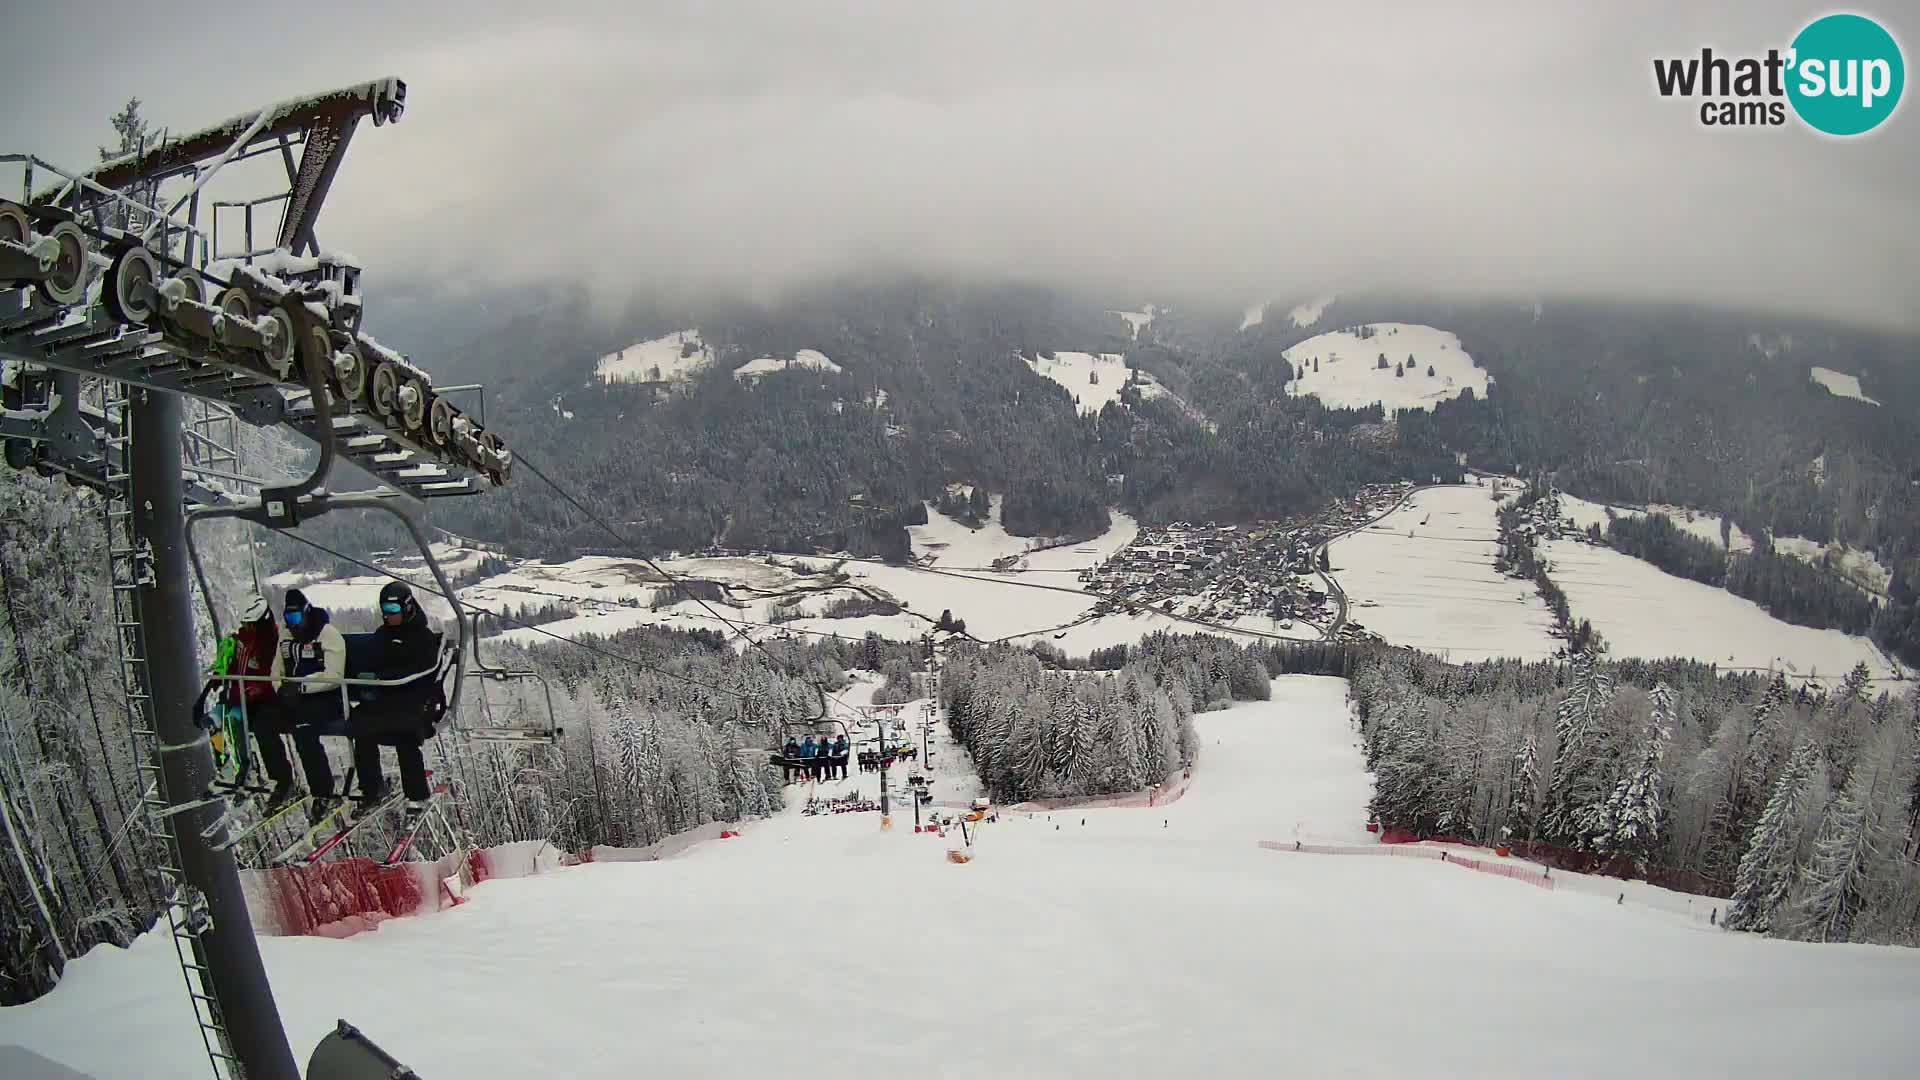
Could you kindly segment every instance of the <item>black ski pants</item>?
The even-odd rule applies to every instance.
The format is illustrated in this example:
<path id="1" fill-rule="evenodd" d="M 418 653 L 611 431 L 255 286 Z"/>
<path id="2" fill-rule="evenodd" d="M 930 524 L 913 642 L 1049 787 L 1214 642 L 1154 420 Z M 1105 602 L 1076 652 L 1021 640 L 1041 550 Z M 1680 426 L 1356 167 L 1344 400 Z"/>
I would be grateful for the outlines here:
<path id="1" fill-rule="evenodd" d="M 380 748 L 387 745 L 395 749 L 403 791 L 409 800 L 424 801 L 430 797 L 422 746 L 431 729 L 422 718 L 419 706 L 409 701 L 375 701 L 355 706 L 349 727 L 353 740 L 355 768 L 359 775 L 362 795 L 370 798 L 379 795 L 384 784 L 380 760 Z"/>
<path id="2" fill-rule="evenodd" d="M 320 740 L 323 734 L 339 734 L 340 700 L 337 692 L 303 696 L 289 700 L 271 700 L 248 710 L 248 717 L 257 741 L 264 770 L 275 783 L 292 782 L 293 775 L 282 737 L 291 733 L 309 791 L 316 797 L 327 798 L 334 794 L 334 775 L 324 747 Z"/>

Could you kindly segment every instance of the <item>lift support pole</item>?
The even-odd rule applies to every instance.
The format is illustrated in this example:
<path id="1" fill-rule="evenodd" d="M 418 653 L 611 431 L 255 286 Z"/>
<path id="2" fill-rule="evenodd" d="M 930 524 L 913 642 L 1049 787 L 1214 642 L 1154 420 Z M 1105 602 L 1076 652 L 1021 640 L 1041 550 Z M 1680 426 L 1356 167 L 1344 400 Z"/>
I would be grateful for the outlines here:
<path id="1" fill-rule="evenodd" d="M 139 615 L 146 653 L 147 705 L 162 751 L 163 796 L 170 802 L 189 800 L 207 788 L 213 777 L 211 754 L 193 716 L 199 680 L 191 602 L 192 579 L 185 542 L 181 399 L 175 394 L 140 388 L 131 390 L 127 410 L 136 448 L 130 468 L 135 535 L 151 546 L 153 582 L 140 596 Z M 235 862 L 230 853 L 212 850 L 201 834 L 223 811 L 219 803 L 171 816 L 169 820 L 180 853 L 182 878 L 205 896 L 214 926 L 202 936 L 204 955 L 196 957 L 216 991 L 232 1046 L 249 1080 L 301 1080 L 257 946 Z"/>

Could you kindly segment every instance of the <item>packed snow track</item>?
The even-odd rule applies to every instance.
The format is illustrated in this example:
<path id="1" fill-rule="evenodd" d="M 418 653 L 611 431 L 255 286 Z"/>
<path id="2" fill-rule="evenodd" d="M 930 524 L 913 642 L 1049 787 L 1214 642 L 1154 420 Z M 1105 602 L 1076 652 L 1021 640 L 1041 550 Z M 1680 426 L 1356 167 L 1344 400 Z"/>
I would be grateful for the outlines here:
<path id="1" fill-rule="evenodd" d="M 347 939 L 262 939 L 293 1044 L 308 1049 L 343 1015 L 429 1080 L 525 1077 L 918 1076 L 1781 1076 L 1910 1075 L 1920 1059 L 1907 1026 L 1920 990 L 1920 952 L 1882 947 L 1805 945 L 1727 934 L 1673 913 L 1569 889 L 1549 892 L 1423 860 L 1300 855 L 1259 850 L 1258 839 L 1361 843 L 1368 786 L 1341 680 L 1284 676 L 1271 700 L 1198 717 L 1205 748 L 1186 797 L 1166 807 L 1005 816 L 986 827 L 972 864 L 947 862 L 948 839 L 913 834 L 909 811 L 884 835 L 872 813 L 808 818 L 791 811 L 664 862 L 584 865 L 542 877 L 483 883 L 466 906 Z M 100 951 L 74 964 L 64 985 L 40 1002 L 0 1012 L 0 1044 L 18 1043 L 98 1077 L 200 1078 L 206 1067 L 165 938 L 148 934 L 128 956 Z"/>

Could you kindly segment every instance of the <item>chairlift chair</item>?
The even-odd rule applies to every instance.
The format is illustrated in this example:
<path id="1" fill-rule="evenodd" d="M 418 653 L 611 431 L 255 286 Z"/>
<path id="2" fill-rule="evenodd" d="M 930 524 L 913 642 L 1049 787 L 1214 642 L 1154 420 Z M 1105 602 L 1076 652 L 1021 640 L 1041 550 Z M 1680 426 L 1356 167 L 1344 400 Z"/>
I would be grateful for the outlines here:
<path id="1" fill-rule="evenodd" d="M 552 745 L 563 735 L 554 710 L 550 684 L 541 673 L 529 670 L 517 671 L 489 664 L 483 657 L 480 647 L 479 619 L 484 612 L 474 610 L 468 615 L 473 624 L 466 638 L 472 642 L 473 668 L 464 672 L 464 677 L 477 680 L 477 711 L 481 722 L 467 725 L 456 713 L 452 730 L 469 742 L 529 743 Z M 529 683 L 537 684 L 540 694 L 527 706 L 527 699 L 516 689 L 512 690 L 512 702 L 526 707 L 515 711 L 523 714 L 531 712 L 532 722 L 514 721 L 503 722 L 495 719 L 495 704 L 487 692 L 490 685 L 511 688 Z"/>

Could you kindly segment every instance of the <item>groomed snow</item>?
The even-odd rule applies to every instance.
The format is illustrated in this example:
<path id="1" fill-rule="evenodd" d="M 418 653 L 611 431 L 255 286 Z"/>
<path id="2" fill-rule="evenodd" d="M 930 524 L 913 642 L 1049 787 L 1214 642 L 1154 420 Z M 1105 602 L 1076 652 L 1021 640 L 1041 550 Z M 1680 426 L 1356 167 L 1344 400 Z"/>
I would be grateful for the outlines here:
<path id="1" fill-rule="evenodd" d="M 1819 366 L 1813 366 L 1810 370 L 1810 378 L 1834 396 L 1858 400 L 1877 407 L 1881 403 L 1864 395 L 1858 377 Z"/>
<path id="2" fill-rule="evenodd" d="M 683 381 L 713 361 L 712 348 L 702 343 L 699 330 L 683 330 L 633 345 L 602 357 L 596 365 L 595 376 L 604 383 L 627 382 Z M 683 356 L 689 346 L 692 353 Z"/>
<path id="3" fill-rule="evenodd" d="M 793 369 L 811 369 L 839 373 L 845 370 L 821 352 L 811 349 L 802 349 L 797 351 L 791 360 L 778 357 L 760 357 L 738 368 L 733 373 L 737 379 L 749 379 L 768 374 Z"/>
<path id="4" fill-rule="evenodd" d="M 1320 334 L 1288 349 L 1282 355 L 1301 375 L 1286 385 L 1290 395 L 1315 397 L 1331 408 L 1362 408 L 1380 402 L 1389 414 L 1400 409 L 1432 410 L 1438 403 L 1459 397 L 1469 389 L 1484 399 L 1489 383 L 1487 371 L 1475 365 L 1454 334 L 1419 324 L 1372 323 L 1373 336 L 1364 339 L 1346 330 Z M 1402 376 L 1395 376 L 1395 364 L 1405 364 L 1410 355 L 1414 365 Z M 1377 359 L 1384 353 L 1388 367 L 1380 370 Z M 1316 359 L 1321 370 L 1313 370 Z M 1429 366 L 1436 374 L 1427 376 Z"/>
<path id="5" fill-rule="evenodd" d="M 1331 293 L 1296 306 L 1290 310 L 1289 317 L 1293 326 L 1301 328 L 1308 327 L 1318 322 L 1325 310 L 1336 299 Z"/>
<path id="6" fill-rule="evenodd" d="M 1257 840 L 1363 843 L 1368 781 L 1340 680 L 1288 676 L 1274 682 L 1274 699 L 1196 717 L 1203 752 L 1185 796 L 1167 807 L 1003 815 L 982 830 L 969 865 L 946 861 L 958 838 L 914 834 L 906 807 L 883 834 L 876 813 L 806 817 L 790 811 L 662 861 L 597 863 L 474 887 L 469 904 L 435 915 L 394 920 L 352 939 L 272 938 L 260 942 L 290 1039 L 300 1059 L 343 1016 L 420 1075 L 487 1080 L 539 1073 L 585 1080 L 646 1076 L 1366 1076 L 1898 1076 L 1912 1071 L 1911 1003 L 1920 997 L 1920 952 L 1779 942 L 1715 931 L 1684 915 L 1571 888 L 1549 891 L 1431 861 L 1263 851 Z M 106 947 L 73 964 L 63 985 L 36 1004 L 0 1011 L 0 1043 L 17 1043 L 102 1079 L 189 1080 L 208 1070 L 170 945 L 156 932 L 124 954 Z"/>
<path id="7" fill-rule="evenodd" d="M 1544 660 L 1561 645 L 1549 633 L 1555 621 L 1531 582 L 1504 577 L 1492 567 L 1498 548 L 1498 527 L 1490 487 L 1470 484 L 1419 490 L 1405 505 L 1374 524 L 1332 544 L 1329 554 L 1334 576 L 1349 597 L 1348 619 L 1384 637 L 1390 644 L 1410 646 L 1461 662 L 1507 657 Z"/>
<path id="8" fill-rule="evenodd" d="M 1892 674 L 1884 659 L 1865 637 L 1790 624 L 1773 617 L 1757 604 L 1716 587 L 1670 575 L 1637 558 L 1608 549 L 1562 539 L 1542 546 L 1554 580 L 1566 593 L 1575 618 L 1590 620 L 1615 656 L 1654 658 L 1684 656 L 1730 668 L 1785 671 L 1791 677 L 1817 677 L 1826 682 L 1836 681 L 1864 660 L 1876 678 Z"/>

